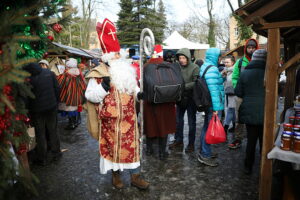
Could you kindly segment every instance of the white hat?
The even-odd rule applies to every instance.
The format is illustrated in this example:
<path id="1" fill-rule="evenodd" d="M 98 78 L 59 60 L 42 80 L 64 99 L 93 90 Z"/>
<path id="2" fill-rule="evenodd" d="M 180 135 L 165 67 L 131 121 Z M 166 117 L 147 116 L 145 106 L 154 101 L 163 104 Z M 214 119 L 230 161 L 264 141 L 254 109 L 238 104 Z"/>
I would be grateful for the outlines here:
<path id="1" fill-rule="evenodd" d="M 66 66 L 70 68 L 77 68 L 77 60 L 73 58 L 70 58 L 70 59 L 66 61 Z"/>
<path id="2" fill-rule="evenodd" d="M 45 64 L 45 65 L 49 66 L 49 62 L 46 60 L 43 60 L 39 61 L 39 64 Z"/>

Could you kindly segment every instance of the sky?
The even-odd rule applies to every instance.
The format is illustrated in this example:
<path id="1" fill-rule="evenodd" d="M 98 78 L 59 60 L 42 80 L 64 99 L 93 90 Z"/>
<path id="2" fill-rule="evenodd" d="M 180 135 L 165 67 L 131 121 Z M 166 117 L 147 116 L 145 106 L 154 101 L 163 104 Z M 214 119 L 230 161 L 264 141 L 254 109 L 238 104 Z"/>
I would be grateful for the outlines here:
<path id="1" fill-rule="evenodd" d="M 166 8 L 167 20 L 172 20 L 178 22 L 182 22 L 189 17 L 191 12 L 195 12 L 199 13 L 202 17 L 207 17 L 207 13 L 205 5 L 206 5 L 206 0 L 163 0 L 164 4 Z M 99 21 L 101 21 L 105 18 L 107 18 L 114 22 L 116 22 L 118 18 L 117 13 L 119 12 L 120 8 L 118 4 L 120 0 L 97 0 L 97 2 L 102 2 L 96 4 L 95 9 L 94 17 Z M 223 18 L 231 12 L 226 0 L 214 0 L 214 13 L 218 13 L 218 17 L 219 16 Z M 73 5 L 78 7 L 80 11 L 81 0 L 72 0 Z M 237 7 L 237 0 L 231 0 L 235 10 Z M 197 6 L 193 6 L 193 2 L 197 2 Z M 195 7 L 199 8 L 196 10 L 193 8 Z"/>

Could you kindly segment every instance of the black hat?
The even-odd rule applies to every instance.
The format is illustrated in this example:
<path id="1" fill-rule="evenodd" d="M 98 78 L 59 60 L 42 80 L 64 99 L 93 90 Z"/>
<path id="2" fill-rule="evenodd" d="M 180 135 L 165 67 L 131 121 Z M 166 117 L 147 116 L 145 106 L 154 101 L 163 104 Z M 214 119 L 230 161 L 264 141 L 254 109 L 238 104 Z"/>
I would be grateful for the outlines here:
<path id="1" fill-rule="evenodd" d="M 257 42 L 256 44 L 255 40 L 252 39 L 248 41 L 246 46 L 248 47 L 249 46 L 257 47 Z"/>

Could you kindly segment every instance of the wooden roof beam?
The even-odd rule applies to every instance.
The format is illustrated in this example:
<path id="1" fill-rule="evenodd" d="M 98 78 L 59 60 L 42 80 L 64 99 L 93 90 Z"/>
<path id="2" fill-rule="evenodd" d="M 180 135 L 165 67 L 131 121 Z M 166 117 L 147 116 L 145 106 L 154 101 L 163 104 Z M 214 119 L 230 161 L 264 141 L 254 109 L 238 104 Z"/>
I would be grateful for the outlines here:
<path id="1" fill-rule="evenodd" d="M 292 21 L 288 21 L 276 22 L 270 23 L 266 23 L 259 29 L 266 29 L 281 28 L 299 27 L 300 27 L 300 20 L 294 20 Z"/>
<path id="2" fill-rule="evenodd" d="M 290 29 L 286 31 L 283 33 L 281 34 L 284 36 L 285 36 L 290 33 L 296 30 L 296 28 L 290 28 Z"/>
<path id="3" fill-rule="evenodd" d="M 244 10 L 240 10 L 237 12 L 238 16 L 242 17 L 246 17 L 250 15 Z"/>
<path id="4" fill-rule="evenodd" d="M 288 68 L 295 64 L 296 62 L 300 60 L 300 53 L 297 53 L 297 54 L 287 61 L 282 67 L 278 68 L 278 73 L 279 75 Z"/>
<path id="5" fill-rule="evenodd" d="M 274 0 L 269 3 L 264 5 L 264 6 L 252 13 L 244 19 L 245 24 L 248 25 L 252 24 L 253 18 L 258 17 L 263 17 L 273 12 L 284 5 L 288 3 L 291 0 Z"/>
<path id="6" fill-rule="evenodd" d="M 261 27 L 265 25 L 266 23 L 266 21 L 261 17 L 254 17 L 252 21 L 253 25 L 260 28 Z"/>

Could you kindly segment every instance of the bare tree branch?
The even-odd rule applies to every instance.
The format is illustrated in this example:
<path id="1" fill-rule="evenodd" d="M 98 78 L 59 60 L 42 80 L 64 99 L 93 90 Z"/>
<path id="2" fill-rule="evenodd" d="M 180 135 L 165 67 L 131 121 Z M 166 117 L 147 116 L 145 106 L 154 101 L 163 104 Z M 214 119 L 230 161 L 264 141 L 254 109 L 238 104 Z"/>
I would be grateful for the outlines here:
<path id="1" fill-rule="evenodd" d="M 227 0 L 229 6 L 230 6 L 232 13 L 234 13 L 234 9 L 230 0 Z"/>

